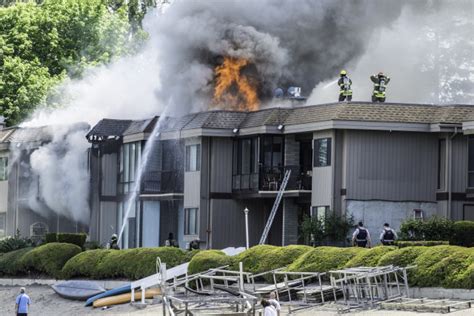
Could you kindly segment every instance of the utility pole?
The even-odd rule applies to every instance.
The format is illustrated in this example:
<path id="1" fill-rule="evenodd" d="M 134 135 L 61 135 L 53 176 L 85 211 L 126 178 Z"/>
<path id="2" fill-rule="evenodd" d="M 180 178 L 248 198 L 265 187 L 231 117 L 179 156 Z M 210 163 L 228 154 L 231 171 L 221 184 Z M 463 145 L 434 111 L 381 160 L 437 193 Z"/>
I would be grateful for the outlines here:
<path id="1" fill-rule="evenodd" d="M 247 207 L 244 209 L 245 217 L 245 222 L 246 238 L 246 249 L 249 249 L 249 233 L 248 220 L 248 216 L 249 210 Z"/>

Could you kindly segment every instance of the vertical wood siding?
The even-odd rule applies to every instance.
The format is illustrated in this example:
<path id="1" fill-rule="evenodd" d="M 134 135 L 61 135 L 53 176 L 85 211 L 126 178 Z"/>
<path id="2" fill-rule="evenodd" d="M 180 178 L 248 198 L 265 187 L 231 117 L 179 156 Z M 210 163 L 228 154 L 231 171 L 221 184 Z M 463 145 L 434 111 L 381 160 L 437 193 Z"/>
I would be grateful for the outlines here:
<path id="1" fill-rule="evenodd" d="M 346 179 L 347 199 L 370 200 L 417 201 L 436 201 L 438 149 L 438 135 L 426 133 L 380 132 L 372 131 L 346 131 Z"/>

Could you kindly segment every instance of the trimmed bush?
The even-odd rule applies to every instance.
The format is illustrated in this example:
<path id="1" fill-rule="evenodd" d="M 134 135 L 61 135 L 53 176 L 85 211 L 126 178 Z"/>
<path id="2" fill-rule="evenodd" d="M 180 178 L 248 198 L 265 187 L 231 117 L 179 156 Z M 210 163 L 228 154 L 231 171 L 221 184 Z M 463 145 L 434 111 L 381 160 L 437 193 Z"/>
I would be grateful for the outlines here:
<path id="1" fill-rule="evenodd" d="M 0 254 L 0 275 L 16 276 L 21 275 L 26 273 L 24 266 L 20 263 L 23 256 L 32 250 L 34 248 L 28 247 L 29 248 L 24 248 L 6 253 Z"/>
<path id="2" fill-rule="evenodd" d="M 446 273 L 452 273 L 457 269 L 451 264 L 455 261 L 459 264 L 458 260 L 454 260 L 458 255 L 462 260 L 466 259 L 464 252 L 465 248 L 454 246 L 433 246 L 435 247 L 430 247 L 425 251 L 414 261 L 417 266 L 416 271 L 410 281 L 412 283 L 422 287 L 441 286 L 447 276 Z M 448 258 L 453 255 L 455 257 Z"/>
<path id="3" fill-rule="evenodd" d="M 45 239 L 45 243 L 57 242 L 62 243 L 68 243 L 76 245 L 82 248 L 84 248 L 84 246 L 87 236 L 85 233 L 47 233 Z"/>
<path id="4" fill-rule="evenodd" d="M 413 265 L 418 256 L 425 252 L 429 248 L 425 247 L 421 247 L 415 246 L 417 247 L 407 247 L 394 250 L 389 252 L 385 254 L 379 259 L 378 264 L 380 266 L 392 265 L 397 266 L 404 267 L 408 266 Z"/>
<path id="5" fill-rule="evenodd" d="M 241 253 L 233 257 L 234 262 L 233 269 L 237 271 L 239 262 L 243 262 L 243 267 L 246 272 L 257 273 L 264 272 L 261 267 L 261 262 L 263 262 L 268 255 L 274 250 L 280 247 L 269 245 L 258 245 L 248 249 Z"/>
<path id="6" fill-rule="evenodd" d="M 406 247 L 421 246 L 432 246 L 445 245 L 449 245 L 449 241 L 427 241 L 422 240 L 418 241 L 396 241 L 395 244 L 397 246 L 400 248 Z"/>
<path id="7" fill-rule="evenodd" d="M 188 250 L 186 253 L 185 258 L 185 262 L 190 262 L 195 255 L 201 251 L 200 249 L 194 249 L 192 250 Z"/>
<path id="8" fill-rule="evenodd" d="M 239 267 L 238 265 L 241 260 L 244 266 L 244 270 L 254 273 L 260 273 L 284 267 L 289 265 L 302 255 L 314 249 L 313 247 L 302 245 L 292 245 L 283 247 L 263 245 L 253 247 L 234 257 L 233 269 L 237 271 Z"/>
<path id="9" fill-rule="evenodd" d="M 367 249 L 354 247 L 352 248 L 324 247 L 317 247 L 301 256 L 291 264 L 288 268 L 289 271 L 314 272 L 328 272 L 326 271 L 342 268 L 350 260 L 357 255 L 368 251 Z"/>
<path id="10" fill-rule="evenodd" d="M 42 273 L 46 274 L 53 277 L 60 278 L 62 269 L 66 262 L 73 257 L 82 251 L 82 250 L 79 246 L 67 243 L 49 243 L 38 247 L 28 252 L 21 258 L 20 262 L 28 271 Z"/>
<path id="11" fill-rule="evenodd" d="M 454 222 L 450 220 L 440 217 L 434 216 L 425 221 L 410 219 L 403 222 L 400 228 L 400 239 L 405 240 L 436 240 L 434 241 L 443 240 L 449 240 L 452 238 L 454 231 Z"/>
<path id="12" fill-rule="evenodd" d="M 454 233 L 451 240 L 451 244 L 453 244 L 466 247 L 473 247 L 474 245 L 474 221 L 459 221 L 454 223 Z"/>
<path id="13" fill-rule="evenodd" d="M 58 241 L 57 237 L 57 233 L 46 233 L 45 238 L 45 243 L 49 243 L 56 242 Z"/>
<path id="14" fill-rule="evenodd" d="M 448 277 L 446 284 L 451 287 L 456 288 L 474 289 L 474 263 L 471 263 L 465 270 L 458 273 L 454 276 L 452 277 Z"/>
<path id="15" fill-rule="evenodd" d="M 67 279 L 76 277 L 97 278 L 97 267 L 103 258 L 110 252 L 115 250 L 101 249 L 96 249 L 94 250 L 89 250 L 78 254 L 67 261 L 62 270 L 63 277 Z"/>
<path id="16" fill-rule="evenodd" d="M 97 278 L 124 278 L 134 280 L 156 273 L 156 261 L 157 257 L 160 257 L 162 263 L 166 263 L 168 269 L 185 262 L 186 254 L 183 250 L 173 247 L 158 247 L 156 248 L 140 248 L 120 250 L 114 250 L 107 253 L 99 263 L 96 269 L 96 274 Z"/>
<path id="17" fill-rule="evenodd" d="M 349 268 L 350 267 L 357 267 L 361 266 L 372 267 L 377 265 L 381 257 L 387 253 L 398 248 L 392 246 L 376 246 L 358 254 L 346 263 L 345 267 Z"/>
<path id="18" fill-rule="evenodd" d="M 188 267 L 188 274 L 193 274 L 209 270 L 209 269 L 232 264 L 232 257 L 228 256 L 223 252 L 219 250 L 205 250 L 201 251 L 193 256 Z"/>

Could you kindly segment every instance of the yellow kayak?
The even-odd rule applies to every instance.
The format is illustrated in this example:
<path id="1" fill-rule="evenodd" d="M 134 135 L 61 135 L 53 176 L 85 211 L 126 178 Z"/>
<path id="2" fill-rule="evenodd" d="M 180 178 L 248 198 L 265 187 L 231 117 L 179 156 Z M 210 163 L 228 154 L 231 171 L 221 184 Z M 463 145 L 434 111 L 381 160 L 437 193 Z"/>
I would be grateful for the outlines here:
<path id="1" fill-rule="evenodd" d="M 99 299 L 93 302 L 93 306 L 94 308 L 107 306 L 120 304 L 129 303 L 131 300 L 131 293 L 132 292 L 113 296 L 111 296 Z M 152 298 L 156 295 L 160 295 L 161 293 L 160 289 L 154 288 L 149 288 L 151 289 L 146 289 L 145 293 L 145 297 L 148 299 Z M 141 291 L 136 291 L 134 297 L 135 295 L 135 301 L 137 301 L 141 300 Z"/>

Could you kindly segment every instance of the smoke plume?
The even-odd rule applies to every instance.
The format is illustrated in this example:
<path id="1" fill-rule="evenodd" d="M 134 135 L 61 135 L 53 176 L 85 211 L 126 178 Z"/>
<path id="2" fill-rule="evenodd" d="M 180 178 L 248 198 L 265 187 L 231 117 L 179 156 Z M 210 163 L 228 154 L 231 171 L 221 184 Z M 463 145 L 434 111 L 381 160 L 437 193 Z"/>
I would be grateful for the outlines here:
<path id="1" fill-rule="evenodd" d="M 193 1 L 175 0 L 162 15 L 155 10 L 146 15 L 144 26 L 150 37 L 142 51 L 86 73 L 83 79 L 66 82 L 59 89 L 61 98 L 56 101 L 60 106 L 48 111 L 44 107 L 36 112 L 25 126 L 37 126 L 83 122 L 93 125 L 103 118 L 140 119 L 158 115 L 165 109 L 170 116 L 209 109 L 215 86 L 215 70 L 226 57 L 249 60 L 249 66 L 244 69 L 257 84 L 259 97 L 268 105 L 275 87 L 301 86 L 306 96 L 312 91 L 308 104 L 336 101 L 338 86 L 332 84 L 341 69 L 347 68 L 354 82 L 354 100 L 369 100 L 372 88 L 367 76 L 382 70 L 392 78 L 388 88 L 388 101 L 421 102 L 472 102 L 473 95 L 474 67 L 472 60 L 473 34 L 473 4 L 469 1 L 451 1 L 305 0 L 294 1 L 280 0 L 217 0 Z M 57 141 L 38 149 L 32 156 L 33 169 L 39 177 L 43 199 L 54 210 L 68 209 L 70 218 L 82 219 L 70 205 L 76 205 L 82 209 L 87 200 L 87 168 L 80 162 L 86 153 L 87 143 L 79 134 L 57 133 Z M 65 140 L 63 147 L 59 152 L 56 147 Z"/>

